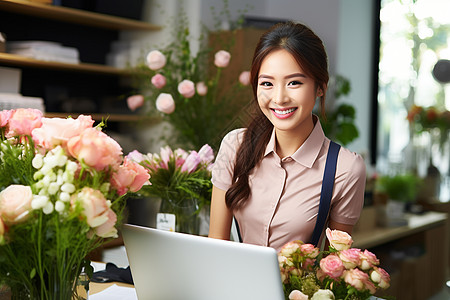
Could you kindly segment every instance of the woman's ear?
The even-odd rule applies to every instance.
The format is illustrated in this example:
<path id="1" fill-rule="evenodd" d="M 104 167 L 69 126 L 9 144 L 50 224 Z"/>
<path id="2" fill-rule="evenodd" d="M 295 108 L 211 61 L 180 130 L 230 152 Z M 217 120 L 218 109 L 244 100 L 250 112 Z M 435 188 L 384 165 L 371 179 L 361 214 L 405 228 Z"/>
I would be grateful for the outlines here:
<path id="1" fill-rule="evenodd" d="M 320 87 L 319 89 L 318 87 L 316 96 L 319 97 L 323 96 L 323 91 Z"/>

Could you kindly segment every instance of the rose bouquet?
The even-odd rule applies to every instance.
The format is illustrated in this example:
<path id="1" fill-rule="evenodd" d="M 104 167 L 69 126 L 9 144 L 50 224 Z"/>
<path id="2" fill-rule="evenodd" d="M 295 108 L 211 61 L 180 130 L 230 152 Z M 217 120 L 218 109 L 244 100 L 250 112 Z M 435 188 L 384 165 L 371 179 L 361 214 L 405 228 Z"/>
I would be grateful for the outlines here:
<path id="1" fill-rule="evenodd" d="M 216 52 L 208 44 L 203 34 L 199 41 L 200 49 L 196 54 L 191 51 L 191 38 L 187 20 L 181 16 L 178 25 L 175 29 L 176 37 L 173 42 L 163 49 L 156 49 L 149 51 L 145 58 L 132 69 L 136 93 L 127 99 L 129 108 L 134 110 L 148 100 L 148 114 L 162 115 L 164 120 L 168 121 L 174 129 L 175 142 L 170 140 L 170 144 L 184 147 L 197 149 L 208 143 L 215 151 L 224 133 L 235 127 L 242 125 L 238 116 L 244 107 L 242 103 L 246 103 L 242 93 L 244 86 L 249 85 L 249 72 L 247 71 L 229 76 L 228 82 L 222 74 L 223 70 L 229 65 L 232 56 L 228 50 L 232 46 L 224 45 L 222 49 Z M 232 37 L 228 42 L 232 42 Z"/>
<path id="2" fill-rule="evenodd" d="M 212 186 L 211 180 L 211 171 L 214 154 L 212 148 L 206 144 L 198 151 L 186 151 L 180 148 L 173 150 L 168 146 L 161 148 L 160 153 L 153 153 L 143 154 L 135 150 L 128 155 L 131 160 L 138 163 L 149 171 L 151 184 L 142 188 L 141 193 L 148 195 L 155 196 L 161 199 L 160 213 L 170 214 L 175 217 L 171 226 L 167 229 L 185 233 L 198 234 L 198 215 L 204 206 L 208 207 L 210 202 Z"/>
<path id="3" fill-rule="evenodd" d="M 75 283 L 83 267 L 89 272 L 90 263 L 86 258 L 88 253 L 110 239 L 117 236 L 117 228 L 121 220 L 127 194 L 137 192 L 149 179 L 148 173 L 142 166 L 123 157 L 121 148 L 117 142 L 101 131 L 101 126 L 94 127 L 92 117 L 80 115 L 77 119 L 44 118 L 39 110 L 30 109 L 0 110 L 0 284 L 5 284 L 11 289 L 13 298 L 20 299 L 72 299 Z"/>
<path id="4" fill-rule="evenodd" d="M 314 299 L 367 299 L 376 292 L 377 288 L 386 289 L 390 286 L 390 275 L 379 266 L 380 262 L 376 255 L 367 250 L 363 250 L 356 248 L 350 248 L 353 242 L 351 236 L 344 232 L 327 228 L 326 235 L 330 246 L 328 251 L 321 251 L 311 244 L 306 244 L 299 240 L 287 243 L 280 251 L 278 255 L 281 275 L 286 299 L 295 299 L 299 300 Z"/>

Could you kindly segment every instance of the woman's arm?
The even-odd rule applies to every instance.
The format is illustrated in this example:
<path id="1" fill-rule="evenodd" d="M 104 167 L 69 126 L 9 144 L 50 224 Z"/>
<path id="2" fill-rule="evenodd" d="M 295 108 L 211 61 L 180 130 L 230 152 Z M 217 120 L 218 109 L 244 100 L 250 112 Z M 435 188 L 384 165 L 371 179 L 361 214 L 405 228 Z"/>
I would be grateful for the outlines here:
<path id="1" fill-rule="evenodd" d="M 330 220 L 329 223 L 328 227 L 332 230 L 338 230 L 346 232 L 350 235 L 352 234 L 352 231 L 354 226 L 352 225 L 344 224 L 336 222 L 337 221 Z"/>
<path id="2" fill-rule="evenodd" d="M 212 194 L 211 207 L 210 216 L 209 237 L 214 238 L 228 240 L 230 239 L 230 235 L 232 220 L 232 214 L 226 205 L 225 200 L 225 195 L 226 191 L 220 189 L 214 186 L 213 185 Z"/>

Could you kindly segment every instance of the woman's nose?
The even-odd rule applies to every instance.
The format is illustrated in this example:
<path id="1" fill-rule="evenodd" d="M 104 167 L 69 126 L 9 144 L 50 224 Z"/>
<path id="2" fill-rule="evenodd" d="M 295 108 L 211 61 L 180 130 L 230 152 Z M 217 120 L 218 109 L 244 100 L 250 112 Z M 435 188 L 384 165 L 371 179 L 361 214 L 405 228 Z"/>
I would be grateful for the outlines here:
<path id="1" fill-rule="evenodd" d="M 289 98 L 284 88 L 280 86 L 275 89 L 272 100 L 273 102 L 279 105 L 285 103 Z"/>

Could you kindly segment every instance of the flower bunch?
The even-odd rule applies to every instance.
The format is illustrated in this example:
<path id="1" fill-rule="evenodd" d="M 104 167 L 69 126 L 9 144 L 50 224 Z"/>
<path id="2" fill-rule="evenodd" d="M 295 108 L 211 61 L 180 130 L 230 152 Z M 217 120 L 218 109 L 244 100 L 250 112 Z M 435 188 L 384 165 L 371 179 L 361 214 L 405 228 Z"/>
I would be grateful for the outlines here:
<path id="1" fill-rule="evenodd" d="M 211 173 L 214 157 L 214 153 L 211 147 L 205 143 L 198 152 L 194 150 L 187 151 L 180 148 L 173 150 L 168 146 L 162 147 L 159 153 L 153 153 L 143 154 L 135 150 L 127 156 L 130 160 L 138 163 L 146 169 L 151 176 L 150 180 L 151 184 L 144 187 L 140 192 L 162 198 L 182 201 L 188 198 L 193 198 L 197 200 L 199 205 L 199 210 L 210 201 L 212 185 L 211 180 Z"/>
<path id="2" fill-rule="evenodd" d="M 415 133 L 419 133 L 425 131 L 430 131 L 435 129 L 439 129 L 440 138 L 440 142 L 441 146 L 449 136 L 450 128 L 450 111 L 446 110 L 439 110 L 433 106 L 429 107 L 424 107 L 416 105 L 412 105 L 407 115 L 407 119 L 412 127 L 412 129 Z"/>
<path id="3" fill-rule="evenodd" d="M 94 122 L 90 116 L 80 115 L 77 119 L 45 118 L 39 110 L 31 109 L 1 110 L 0 115 L 1 138 L 0 144 L 0 283 L 6 283 L 13 291 L 25 291 L 30 299 L 69 299 L 74 281 L 80 272 L 84 262 L 87 267 L 89 262 L 84 261 L 87 254 L 111 238 L 117 237 L 117 230 L 125 204 L 124 198 L 127 193 L 137 192 L 149 180 L 149 175 L 145 168 L 123 157 L 122 149 L 117 142 L 101 131 L 101 125 L 93 127 Z"/>
<path id="4" fill-rule="evenodd" d="M 150 101 L 149 113 L 160 115 L 173 126 L 176 142 L 178 146 L 199 148 L 208 142 L 215 150 L 224 134 L 232 126 L 239 126 L 238 112 L 242 110 L 242 88 L 249 84 L 249 71 L 244 71 L 239 75 L 234 73 L 232 82 L 222 77 L 222 71 L 229 66 L 231 58 L 229 50 L 230 46 L 224 45 L 222 49 L 217 52 L 209 47 L 204 34 L 200 39 L 200 49 L 196 54 L 191 51 L 191 39 L 187 20 L 181 16 L 178 26 L 175 31 L 175 41 L 163 49 L 154 49 L 148 52 L 144 60 L 131 70 L 135 80 L 136 93 L 127 99 L 129 108 L 134 110 L 146 101 Z"/>
<path id="5" fill-rule="evenodd" d="M 330 246 L 328 251 L 320 252 L 318 248 L 310 244 L 306 244 L 299 240 L 290 242 L 283 246 L 278 255 L 281 275 L 286 299 L 304 300 L 309 299 L 367 299 L 376 292 L 377 288 L 386 289 L 390 286 L 390 276 L 385 270 L 379 267 L 380 262 L 376 255 L 367 250 L 363 250 L 356 248 L 350 248 L 353 242 L 351 236 L 344 232 L 327 228 L 326 235 Z"/>

